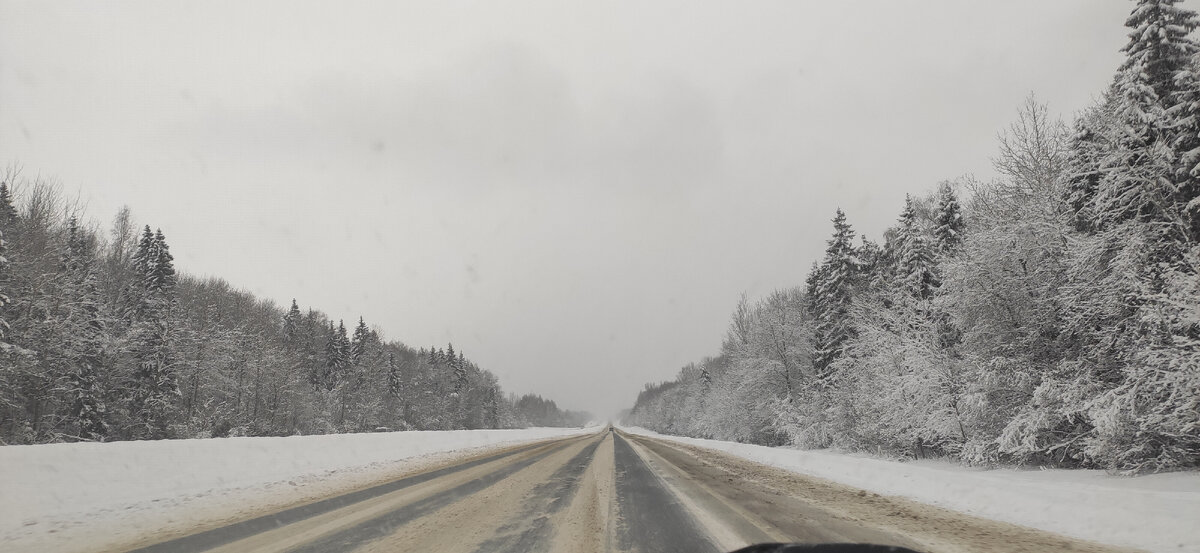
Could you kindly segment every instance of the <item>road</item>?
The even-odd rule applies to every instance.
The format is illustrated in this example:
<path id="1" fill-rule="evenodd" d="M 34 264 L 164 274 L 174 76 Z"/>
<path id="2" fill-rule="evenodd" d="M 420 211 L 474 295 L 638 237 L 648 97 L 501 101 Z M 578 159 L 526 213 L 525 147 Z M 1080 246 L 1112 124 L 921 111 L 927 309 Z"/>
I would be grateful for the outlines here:
<path id="1" fill-rule="evenodd" d="M 222 526 L 179 536 L 148 536 L 133 550 L 145 553 L 184 552 L 284 552 L 291 553 L 412 551 L 597 553 L 614 551 L 655 553 L 727 551 L 758 542 L 866 542 L 905 546 L 921 551 L 1115 551 L 1104 547 L 865 492 L 763 466 L 713 451 L 616 431 L 522 445 L 457 460 L 454 464 L 419 473 L 398 476 L 395 480 Z"/>

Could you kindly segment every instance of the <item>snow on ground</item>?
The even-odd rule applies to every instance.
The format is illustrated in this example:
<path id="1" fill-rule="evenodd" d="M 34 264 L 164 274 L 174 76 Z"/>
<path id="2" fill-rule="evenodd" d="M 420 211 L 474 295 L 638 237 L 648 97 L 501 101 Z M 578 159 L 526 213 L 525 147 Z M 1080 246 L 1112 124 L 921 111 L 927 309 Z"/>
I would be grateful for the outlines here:
<path id="1" fill-rule="evenodd" d="M 721 451 L 746 459 L 807 475 L 815 476 L 884 495 L 899 496 L 976 516 L 1008 522 L 1101 543 L 1163 553 L 1200 552 L 1200 472 L 1172 473 L 1130 477 L 1111 476 L 1102 471 L 1053 469 L 1045 470 L 991 469 L 970 468 L 944 461 L 899 462 L 821 450 L 801 450 L 662 435 L 640 428 L 622 428 L 626 431 Z"/>
<path id="2" fill-rule="evenodd" d="M 56 444 L 0 447 L 0 549 L 8 551 L 95 551 L 146 534 L 189 528 L 315 498 L 384 479 L 397 473 L 426 468 L 469 453 L 519 443 L 599 431 L 598 428 L 534 428 L 518 430 L 490 430 L 402 432 L 308 436 Z"/>

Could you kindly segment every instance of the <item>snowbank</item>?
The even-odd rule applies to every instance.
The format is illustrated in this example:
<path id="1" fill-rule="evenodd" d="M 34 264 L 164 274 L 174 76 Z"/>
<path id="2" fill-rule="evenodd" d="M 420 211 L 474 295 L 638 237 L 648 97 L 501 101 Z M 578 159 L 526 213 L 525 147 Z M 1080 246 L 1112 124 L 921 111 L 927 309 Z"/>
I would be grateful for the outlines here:
<path id="1" fill-rule="evenodd" d="M 985 518 L 1008 522 L 1087 540 L 1157 552 L 1200 552 L 1200 473 L 1174 473 L 1121 478 L 1095 470 L 1054 470 L 976 469 L 941 461 L 898 462 L 825 451 L 800 450 L 662 435 L 640 428 L 622 428 L 626 431 L 721 451 L 746 459 L 886 495 L 899 496 Z"/>
<path id="2" fill-rule="evenodd" d="M 518 430 L 404 432 L 310 436 L 58 444 L 0 447 L 0 548 L 8 550 L 97 550 L 99 546 L 146 533 L 229 517 L 233 506 L 243 513 L 330 493 L 381 478 L 399 471 L 435 464 L 472 450 L 599 431 L 595 428 L 581 429 L 535 428 Z"/>

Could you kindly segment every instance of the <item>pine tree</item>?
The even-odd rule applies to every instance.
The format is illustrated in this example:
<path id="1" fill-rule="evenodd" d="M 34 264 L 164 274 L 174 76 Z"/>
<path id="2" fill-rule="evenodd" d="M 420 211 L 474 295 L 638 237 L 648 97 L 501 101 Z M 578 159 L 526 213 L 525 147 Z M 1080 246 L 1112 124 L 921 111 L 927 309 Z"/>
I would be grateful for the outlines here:
<path id="1" fill-rule="evenodd" d="M 830 366 L 842 353 L 844 344 L 854 333 L 849 313 L 852 300 L 852 292 L 857 275 L 859 264 L 853 244 L 855 233 L 847 222 L 844 212 L 839 208 L 834 216 L 834 234 L 828 241 L 825 257 L 811 287 L 815 293 L 809 300 L 815 308 L 816 321 L 814 365 L 820 378 L 825 381 L 831 376 Z"/>
<path id="2" fill-rule="evenodd" d="M 71 299 L 66 305 L 64 357 L 73 368 L 66 374 L 65 383 L 70 403 L 69 417 L 77 423 L 80 437 L 97 441 L 105 439 L 109 433 L 103 388 L 98 379 L 102 369 L 105 329 L 100 306 L 101 301 L 93 266 L 94 256 L 82 237 L 76 218 L 71 217 L 68 222 L 67 242 L 61 257 L 64 278 L 63 295 Z"/>
<path id="3" fill-rule="evenodd" d="M 300 326 L 302 316 L 296 300 L 293 298 L 289 312 L 284 317 L 282 329 L 284 343 L 291 348 L 295 348 L 300 338 Z"/>
<path id="4" fill-rule="evenodd" d="M 1067 179 L 1064 195 L 1065 203 L 1070 207 L 1072 225 L 1077 231 L 1089 233 L 1096 231 L 1093 201 L 1105 172 L 1104 166 L 1105 160 L 1113 146 L 1110 141 L 1116 134 L 1111 128 L 1113 121 L 1112 109 L 1114 92 L 1110 87 L 1105 100 L 1099 105 L 1084 111 L 1075 123 L 1075 132 L 1071 139 L 1067 156 Z"/>
<path id="5" fill-rule="evenodd" d="M 939 284 L 934 272 L 934 265 L 932 253 L 916 215 L 911 196 L 906 196 L 905 207 L 902 213 L 897 234 L 896 245 L 897 276 L 910 295 L 918 299 L 930 299 L 934 290 Z"/>
<path id="6" fill-rule="evenodd" d="M 135 267 L 140 278 L 138 318 L 133 330 L 131 353 L 135 359 L 130 409 L 140 425 L 134 431 L 134 437 L 156 439 L 168 437 L 175 412 L 175 402 L 181 395 L 178 385 L 174 347 L 175 330 L 172 309 L 175 303 L 176 277 L 172 257 L 161 230 L 152 235 L 147 225 L 135 256 Z"/>
<path id="7" fill-rule="evenodd" d="M 965 227 L 960 206 L 957 197 L 949 183 L 942 183 L 939 187 L 937 198 L 937 212 L 935 218 L 934 238 L 937 250 L 945 254 L 951 254 L 955 252 L 962 241 L 962 234 Z"/>
<path id="8" fill-rule="evenodd" d="M 339 321 L 338 327 L 335 329 L 330 321 L 329 333 L 326 348 L 326 358 L 325 369 L 320 384 L 328 391 L 333 391 L 345 379 L 345 372 L 350 363 L 350 345 L 345 326 L 343 321 Z"/>
<path id="9" fill-rule="evenodd" d="M 6 290 L 4 286 L 8 280 L 8 261 L 5 255 L 7 248 L 7 244 L 5 240 L 5 233 L 15 220 L 15 210 L 12 205 L 7 184 L 0 181 L 0 353 L 7 349 L 6 344 L 3 340 L 10 327 L 4 316 L 4 308 L 12 300 L 5 294 Z"/>
<path id="10" fill-rule="evenodd" d="M 395 399 L 399 399 L 402 395 L 403 391 L 403 380 L 401 371 L 393 353 L 389 353 L 386 367 L 387 369 L 387 386 L 389 396 Z"/>
<path id="11" fill-rule="evenodd" d="M 360 316 L 360 320 L 354 331 L 349 351 L 349 360 L 351 365 L 356 366 L 360 365 L 370 343 L 372 337 L 372 333 L 366 325 L 364 319 Z"/>
<path id="12" fill-rule="evenodd" d="M 6 182 L 0 182 L 0 230 L 5 229 L 11 229 L 17 218 L 17 211 L 14 205 L 10 188 Z"/>
<path id="13" fill-rule="evenodd" d="M 146 289 L 157 301 L 156 308 L 164 308 L 173 297 L 175 288 L 177 284 L 177 276 L 173 264 L 173 257 L 170 253 L 162 231 L 157 229 L 153 239 L 153 265 L 147 275 Z"/>
<path id="14" fill-rule="evenodd" d="M 460 396 L 465 392 L 468 385 L 468 373 L 465 358 L 460 355 L 456 357 L 452 345 L 448 345 L 447 352 L 447 356 L 449 360 L 449 364 L 453 372 L 453 395 Z"/>
<path id="15" fill-rule="evenodd" d="M 1124 50 L 1127 55 L 1117 74 L 1111 99 L 1113 114 L 1119 124 L 1115 129 L 1114 144 L 1101 164 L 1108 176 L 1098 186 L 1094 210 L 1098 229 L 1110 228 L 1126 221 L 1135 220 L 1162 225 L 1172 225 L 1181 220 L 1196 192 L 1195 182 L 1179 161 L 1190 159 L 1188 152 L 1178 152 L 1172 148 L 1189 148 L 1198 123 L 1187 114 L 1195 99 L 1194 61 L 1200 47 L 1189 35 L 1197 26 L 1196 13 L 1177 7 L 1177 0 L 1140 0 L 1125 24 L 1132 30 Z M 1168 242 L 1180 240 L 1169 232 L 1159 231 L 1156 257 L 1166 260 L 1179 257 L 1181 250 Z M 1192 225 L 1185 223 L 1184 233 Z"/>
<path id="16" fill-rule="evenodd" d="M 1118 93 L 1124 100 L 1118 112 L 1125 121 L 1134 126 L 1130 129 L 1147 143 L 1158 137 L 1153 135 L 1163 131 L 1167 121 L 1164 117 L 1165 112 L 1177 98 L 1178 80 L 1189 72 L 1200 47 L 1189 35 L 1197 26 L 1196 13 L 1177 6 L 1180 0 L 1140 0 L 1124 24 L 1133 31 L 1129 34 L 1129 43 L 1121 50 L 1128 55 L 1119 70 L 1117 82 Z"/>
<path id="17" fill-rule="evenodd" d="M 487 404 L 490 428 L 500 428 L 499 401 L 500 394 L 496 386 L 493 386 L 488 389 Z"/>

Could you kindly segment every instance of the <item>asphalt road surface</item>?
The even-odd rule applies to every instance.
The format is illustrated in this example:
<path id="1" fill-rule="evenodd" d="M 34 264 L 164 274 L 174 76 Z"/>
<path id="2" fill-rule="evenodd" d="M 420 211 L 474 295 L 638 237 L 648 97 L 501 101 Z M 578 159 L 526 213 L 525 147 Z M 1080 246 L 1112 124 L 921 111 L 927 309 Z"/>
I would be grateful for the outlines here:
<path id="1" fill-rule="evenodd" d="M 1114 551 L 1104 547 L 870 493 L 760 465 L 709 450 L 607 430 L 599 434 L 540 442 L 458 459 L 454 464 L 414 474 L 399 475 L 395 480 L 215 528 L 202 528 L 183 536 L 147 536 L 134 550 L 141 552 L 286 552 L 290 553 L 415 551 L 426 552 L 563 552 L 714 553 L 762 542 L 861 542 L 900 545 L 928 552 L 1041 551 Z"/>

